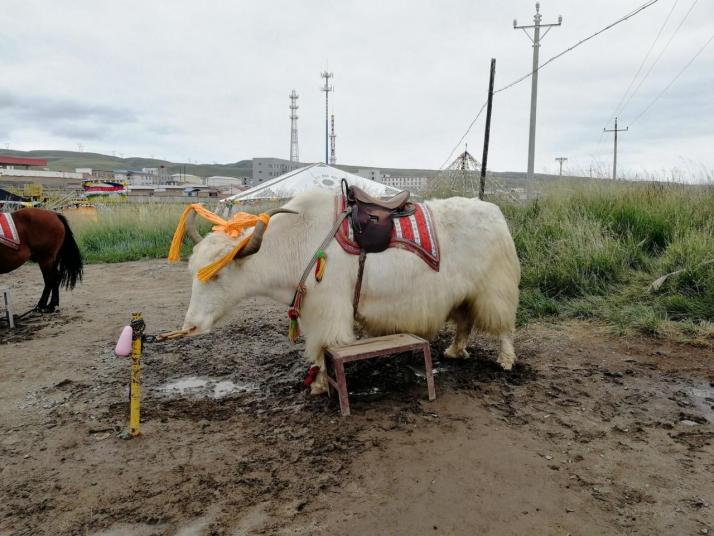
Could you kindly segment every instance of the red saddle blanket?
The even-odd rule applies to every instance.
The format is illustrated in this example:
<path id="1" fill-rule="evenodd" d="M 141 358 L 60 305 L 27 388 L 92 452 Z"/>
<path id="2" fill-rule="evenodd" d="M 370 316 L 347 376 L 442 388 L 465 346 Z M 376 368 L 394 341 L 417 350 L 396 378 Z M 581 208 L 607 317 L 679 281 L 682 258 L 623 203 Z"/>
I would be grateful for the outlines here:
<path id="1" fill-rule="evenodd" d="M 20 242 L 18 233 L 11 214 L 7 213 L 0 213 L 0 244 L 14 249 L 19 249 Z"/>
<path id="2" fill-rule="evenodd" d="M 389 244 L 390 248 L 394 247 L 403 249 L 416 254 L 434 270 L 439 272 L 440 260 L 440 251 L 436 231 L 430 210 L 424 203 L 412 203 L 416 210 L 412 215 L 394 219 L 394 226 Z M 342 223 L 336 235 L 337 241 L 346 252 L 355 255 L 359 255 L 360 249 L 354 238 L 353 230 L 348 217 Z M 346 200 L 344 195 L 338 195 L 336 199 L 336 217 L 345 210 Z"/>

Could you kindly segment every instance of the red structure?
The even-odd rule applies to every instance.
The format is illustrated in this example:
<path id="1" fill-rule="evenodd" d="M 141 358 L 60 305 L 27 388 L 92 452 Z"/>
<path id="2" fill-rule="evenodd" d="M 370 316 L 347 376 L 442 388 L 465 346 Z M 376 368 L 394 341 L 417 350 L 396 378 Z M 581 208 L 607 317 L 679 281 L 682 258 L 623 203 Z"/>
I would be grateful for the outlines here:
<path id="1" fill-rule="evenodd" d="M 27 169 L 30 167 L 47 167 L 47 160 L 42 159 L 28 158 L 16 157 L 10 156 L 0 155 L 0 167 L 5 167 L 12 166 L 18 168 L 22 168 Z"/>

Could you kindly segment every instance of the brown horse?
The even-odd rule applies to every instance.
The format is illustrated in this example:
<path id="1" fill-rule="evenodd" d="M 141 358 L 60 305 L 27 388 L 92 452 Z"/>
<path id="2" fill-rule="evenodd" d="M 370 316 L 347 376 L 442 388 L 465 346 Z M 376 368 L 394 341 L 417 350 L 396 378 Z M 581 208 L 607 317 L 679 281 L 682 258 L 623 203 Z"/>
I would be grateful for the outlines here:
<path id="1" fill-rule="evenodd" d="M 13 271 L 29 260 L 37 262 L 42 272 L 44 283 L 44 289 L 35 310 L 42 312 L 53 312 L 59 304 L 59 287 L 63 286 L 67 289 L 73 289 L 78 281 L 82 279 L 83 265 L 81 254 L 65 217 L 53 211 L 35 208 L 25 208 L 12 213 L 20 244 L 17 250 L 0 243 L 0 274 Z"/>

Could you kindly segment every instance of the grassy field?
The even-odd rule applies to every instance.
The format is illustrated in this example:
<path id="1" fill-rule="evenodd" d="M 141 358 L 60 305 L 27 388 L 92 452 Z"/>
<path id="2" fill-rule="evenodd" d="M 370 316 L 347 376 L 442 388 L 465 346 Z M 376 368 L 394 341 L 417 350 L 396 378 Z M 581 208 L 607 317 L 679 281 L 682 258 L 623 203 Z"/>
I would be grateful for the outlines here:
<path id="1" fill-rule="evenodd" d="M 97 220 L 93 221 L 83 216 L 75 216 L 70 212 L 66 213 L 86 263 L 119 262 L 149 258 L 166 257 L 179 217 L 185 205 L 165 204 L 136 204 L 132 203 L 101 207 L 97 210 Z M 190 254 L 190 246 L 185 243 L 182 252 L 185 256 Z M 206 231 L 208 226 L 204 226 L 202 231 Z"/>
<path id="2" fill-rule="evenodd" d="M 519 317 L 521 323 L 537 317 L 559 317 L 594 318 L 605 321 L 620 333 L 633 330 L 653 335 L 675 334 L 685 338 L 714 338 L 714 189 L 671 184 L 604 183 L 585 187 L 554 187 L 539 200 L 527 206 L 506 204 L 501 207 L 510 223 L 523 268 Z M 651 283 L 661 276 L 674 272 L 656 292 L 650 289 Z"/>
<path id="3" fill-rule="evenodd" d="M 538 200 L 527 204 L 499 203 L 510 225 L 522 265 L 520 324 L 535 318 L 591 318 L 604 321 L 619 333 L 634 330 L 651 335 L 675 335 L 679 338 L 714 340 L 714 188 L 652 183 L 603 183 L 577 185 L 572 182 L 550 185 Z M 88 262 L 115 262 L 165 256 L 182 206 L 162 205 L 127 205 L 99 211 L 98 222 L 74 221 L 73 227 Z M 674 272 L 655 292 L 649 285 L 659 277 Z M 186 245 L 183 254 L 191 253 Z"/>

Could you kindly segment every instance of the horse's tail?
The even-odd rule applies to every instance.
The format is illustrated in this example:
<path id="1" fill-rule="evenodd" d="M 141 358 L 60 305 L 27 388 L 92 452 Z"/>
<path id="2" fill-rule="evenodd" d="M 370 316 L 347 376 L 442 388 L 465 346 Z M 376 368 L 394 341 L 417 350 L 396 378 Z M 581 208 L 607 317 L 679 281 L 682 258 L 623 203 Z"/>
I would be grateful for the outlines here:
<path id="1" fill-rule="evenodd" d="M 66 219 L 62 214 L 56 214 L 64 226 L 65 232 L 64 240 L 58 254 L 58 270 L 60 278 L 59 285 L 67 289 L 73 289 L 78 281 L 81 281 L 83 274 L 83 262 L 81 253 Z"/>

